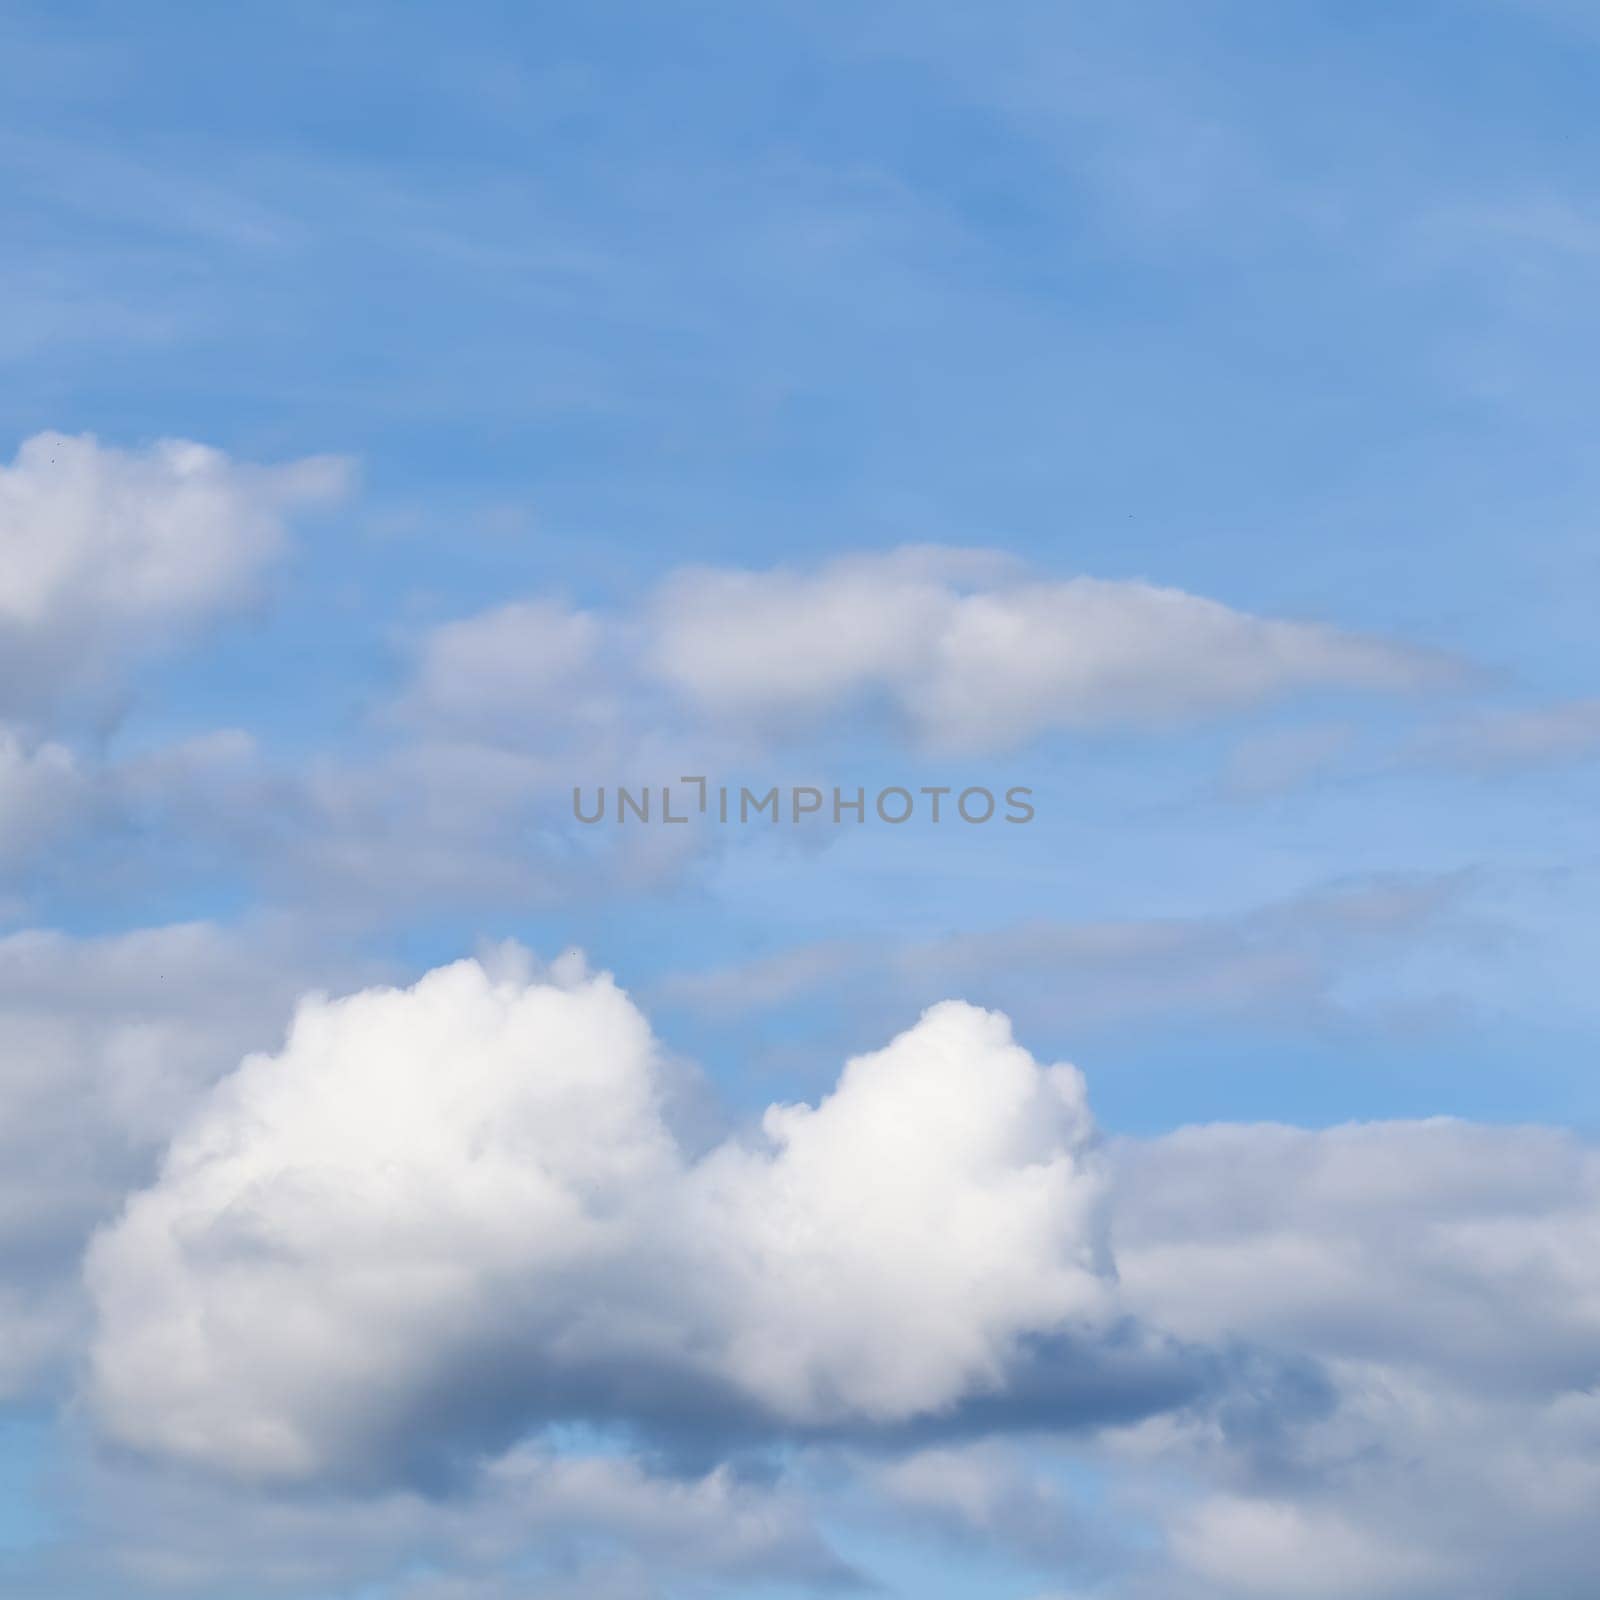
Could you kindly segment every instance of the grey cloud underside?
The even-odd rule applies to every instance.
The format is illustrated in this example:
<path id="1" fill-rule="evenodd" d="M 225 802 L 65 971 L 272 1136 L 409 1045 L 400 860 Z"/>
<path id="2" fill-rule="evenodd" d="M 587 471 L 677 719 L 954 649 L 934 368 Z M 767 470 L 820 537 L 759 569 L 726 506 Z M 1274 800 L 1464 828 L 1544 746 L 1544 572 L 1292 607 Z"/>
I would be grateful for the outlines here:
<path id="1" fill-rule="evenodd" d="M 503 1347 L 469 1352 L 437 1387 L 415 1399 L 368 1447 L 379 1472 L 359 1469 L 345 1481 L 353 1485 L 400 1481 L 428 1493 L 448 1493 L 470 1485 L 482 1462 L 553 1425 L 576 1424 L 600 1430 L 670 1477 L 700 1475 L 730 1461 L 758 1471 L 774 1451 L 837 1446 L 890 1458 L 908 1450 L 985 1438 L 1082 1435 L 1175 1411 L 1214 1416 L 1229 1426 L 1266 1428 L 1275 1415 L 1331 1403 L 1331 1389 L 1310 1363 L 1241 1349 L 1219 1350 L 1160 1336 L 1130 1318 L 1114 1329 L 1083 1335 L 1059 1334 L 1025 1339 L 989 1393 L 966 1396 L 945 1410 L 904 1422 L 840 1421 L 805 1423 L 756 1405 L 738 1387 L 672 1363 L 540 1363 L 530 1370 L 528 1349 L 514 1341 Z"/>
<path id="2" fill-rule="evenodd" d="M 500 1457 L 448 1494 L 395 1489 L 373 1494 L 247 1494 L 220 1480 L 152 1471 L 150 1464 L 99 1458 L 76 1480 L 84 1538 L 54 1553 L 25 1581 L 69 1600 L 107 1600 L 186 1593 L 226 1593 L 232 1600 L 353 1592 L 379 1581 L 406 1600 L 522 1600 L 588 1596 L 649 1600 L 669 1594 L 739 1592 L 754 1583 L 796 1584 L 805 1593 L 861 1592 L 872 1585 L 830 1546 L 814 1525 L 804 1497 L 772 1481 L 725 1467 L 701 1476 L 664 1476 L 622 1456 L 576 1458 L 529 1448 Z"/>

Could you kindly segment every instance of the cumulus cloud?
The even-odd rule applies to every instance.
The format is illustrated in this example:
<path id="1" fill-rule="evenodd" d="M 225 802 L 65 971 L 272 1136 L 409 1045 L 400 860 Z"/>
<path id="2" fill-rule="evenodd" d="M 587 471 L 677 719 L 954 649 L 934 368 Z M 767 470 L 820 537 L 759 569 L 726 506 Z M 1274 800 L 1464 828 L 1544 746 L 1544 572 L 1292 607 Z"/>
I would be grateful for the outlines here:
<path id="1" fill-rule="evenodd" d="M 1448 679 L 1448 664 L 1422 651 L 1315 623 L 1256 617 L 1203 597 L 1138 581 L 1080 577 L 1053 581 L 1018 571 L 973 572 L 970 557 L 914 548 L 883 556 L 845 557 L 812 572 L 700 570 L 680 574 L 666 586 L 656 607 L 652 663 L 675 686 L 710 712 L 751 717 L 823 713 L 854 700 L 879 696 L 907 719 L 920 738 L 930 745 L 985 749 L 1011 745 L 1050 729 L 1179 722 L 1314 688 L 1393 692 L 1419 689 Z"/>
<path id="2" fill-rule="evenodd" d="M 1206 1597 L 1375 1595 L 1430 1600 L 1586 1593 L 1594 1566 L 1593 1513 L 1600 1477 L 1600 1153 L 1571 1135 L 1546 1129 L 1487 1128 L 1441 1120 L 1305 1131 L 1274 1126 L 1191 1129 L 1118 1151 L 1114 1233 L 1123 1289 L 1130 1306 L 1195 1339 L 1242 1339 L 1303 1353 L 1327 1374 L 1338 1402 L 1287 1427 L 1230 1428 L 1225 1410 L 1202 1422 L 1170 1416 L 1140 1424 L 1122 1444 L 1137 1468 L 1192 1472 L 1197 1493 L 1168 1515 L 1172 1585 Z"/>
<path id="3" fill-rule="evenodd" d="M 567 960 L 542 974 L 465 962 L 433 972 L 410 990 L 374 990 L 302 1006 L 281 1055 L 253 1057 L 214 1091 L 174 1140 L 160 1176 L 94 1244 L 86 1274 L 98 1315 L 89 1394 L 108 1432 L 129 1445 L 247 1477 L 288 1480 L 397 1471 L 564 1414 L 663 1428 L 817 1429 L 914 1423 L 1003 1390 L 1031 1339 L 1103 1332 L 1111 1310 L 1093 1131 L 1076 1071 L 1038 1065 L 1012 1040 L 1004 1018 L 956 1003 L 937 1007 L 885 1049 L 852 1061 L 820 1105 L 773 1107 L 756 1135 L 689 1160 L 663 1118 L 661 1055 L 643 1018 L 613 982 Z"/>
<path id="4" fill-rule="evenodd" d="M 1016 746 L 1042 733 L 1119 725 L 1164 726 L 1244 708 L 1307 689 L 1410 692 L 1450 681 L 1457 667 L 1441 655 L 1319 623 L 1254 616 L 1207 598 L 1134 580 L 1044 577 L 995 554 L 933 547 L 910 547 L 886 553 L 843 557 L 813 569 L 686 569 L 670 575 L 633 614 L 574 612 L 542 600 L 505 607 L 437 627 L 420 644 L 415 682 L 402 703 L 460 727 L 482 726 L 488 714 L 547 720 L 552 701 L 580 707 L 591 720 L 619 683 L 654 709 L 657 697 L 687 726 L 748 732 L 775 723 L 793 728 L 850 709 L 887 714 L 923 746 L 944 751 Z"/>
<path id="5" fill-rule="evenodd" d="M 1319 1133 L 1280 1127 L 1226 1126 L 1182 1131 L 1123 1154 L 1117 1227 L 1124 1290 L 1136 1304 L 1164 1295 L 1163 1321 L 1199 1338 L 1245 1329 L 1325 1355 L 1447 1374 L 1463 1383 L 1524 1392 L 1581 1387 L 1600 1379 L 1600 1259 L 1582 1246 L 1600 1203 L 1600 1164 L 1594 1151 L 1573 1136 L 1546 1129 L 1501 1129 L 1440 1121 L 1359 1125 Z M 1508 1295 L 1506 1274 L 1513 1275 L 1520 1290 Z"/>
<path id="6" fill-rule="evenodd" d="M 763 1120 L 764 1147 L 724 1146 L 695 1172 L 689 1221 L 704 1227 L 731 1271 L 735 1317 L 727 1352 L 732 1372 L 788 1417 L 893 1421 L 945 1410 L 970 1390 L 1001 1388 L 1020 1336 L 1105 1319 L 1109 1271 L 1100 1218 L 1101 1186 L 1082 1077 L 1069 1066 L 1040 1067 L 1012 1038 L 1005 1017 L 947 1001 L 882 1050 L 849 1062 L 835 1090 L 817 1106 L 773 1107 Z"/>
<path id="7" fill-rule="evenodd" d="M 411 716 L 452 723 L 463 728 L 503 729 L 542 711 L 541 723 L 603 718 L 615 709 L 607 695 L 608 669 L 603 657 L 606 630 L 600 617 L 547 598 L 513 602 L 472 617 L 444 623 L 429 630 L 419 642 L 412 685 L 401 709 Z"/>
<path id="8" fill-rule="evenodd" d="M 321 456 L 271 468 L 236 462 L 220 451 L 186 440 L 165 440 L 139 452 L 106 447 L 93 437 L 41 432 L 23 443 L 11 465 L 0 467 L 0 714 L 33 717 L 76 695 L 99 693 L 130 658 L 167 645 L 174 635 L 236 602 L 281 547 L 285 518 L 297 508 L 325 501 L 341 492 L 349 474 L 345 462 Z"/>
<path id="9" fill-rule="evenodd" d="M 92 1228 L 114 1215 L 128 1188 L 150 1180 L 166 1141 L 201 1092 L 250 1049 L 276 1040 L 306 977 L 283 940 L 267 931 L 244 937 L 207 924 L 188 924 L 84 940 L 49 931 L 23 931 L 0 938 L 0 1396 L 21 1394 L 48 1369 L 70 1359 L 75 1346 L 77 1260 Z"/>

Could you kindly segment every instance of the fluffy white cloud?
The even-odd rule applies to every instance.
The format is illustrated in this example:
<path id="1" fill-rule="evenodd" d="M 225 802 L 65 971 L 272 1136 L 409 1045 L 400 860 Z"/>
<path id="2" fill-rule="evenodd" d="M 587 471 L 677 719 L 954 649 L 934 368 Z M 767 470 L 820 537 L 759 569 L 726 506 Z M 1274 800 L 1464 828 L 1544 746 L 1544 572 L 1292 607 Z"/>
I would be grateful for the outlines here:
<path id="1" fill-rule="evenodd" d="M 729 1311 L 727 1370 L 787 1416 L 897 1420 L 942 1410 L 973 1388 L 1000 1388 L 1018 1336 L 1101 1319 L 1110 1307 L 1100 1214 L 1102 1187 L 1081 1075 L 1069 1066 L 1040 1067 L 1013 1039 L 1004 1016 L 945 1001 L 883 1050 L 854 1059 L 821 1105 L 773 1107 L 763 1119 L 764 1147 L 724 1146 L 693 1174 L 688 1225 L 713 1245 Z"/>
<path id="2" fill-rule="evenodd" d="M 0 466 L 0 713 L 33 715 L 76 693 L 97 691 L 129 656 L 167 644 L 174 633 L 237 601 L 281 545 L 284 517 L 295 508 L 325 500 L 341 492 L 349 473 L 345 464 L 332 458 L 310 458 L 270 469 L 236 462 L 218 450 L 188 441 L 166 439 L 141 452 L 113 449 L 90 437 L 43 433 L 24 441 L 11 466 Z"/>
<path id="3" fill-rule="evenodd" d="M 666 1126 L 661 1058 L 644 1019 L 611 981 L 568 959 L 546 973 L 465 962 L 433 972 L 410 990 L 374 990 L 302 1006 L 282 1055 L 253 1057 L 214 1091 L 174 1141 L 160 1176 L 94 1244 L 86 1275 L 99 1315 L 89 1392 L 105 1427 L 125 1443 L 246 1476 L 287 1479 L 399 1469 L 563 1411 L 647 1422 L 701 1407 L 803 1427 L 908 1422 L 1004 1387 L 1008 1365 L 1028 1336 L 1099 1325 L 1110 1307 L 1099 1208 L 1102 1187 L 1080 1078 L 1071 1067 L 1040 1067 L 1011 1040 L 1005 1019 L 958 1004 L 940 1005 L 883 1051 L 854 1060 L 821 1105 L 772 1108 L 758 1137 L 688 1160 Z"/>

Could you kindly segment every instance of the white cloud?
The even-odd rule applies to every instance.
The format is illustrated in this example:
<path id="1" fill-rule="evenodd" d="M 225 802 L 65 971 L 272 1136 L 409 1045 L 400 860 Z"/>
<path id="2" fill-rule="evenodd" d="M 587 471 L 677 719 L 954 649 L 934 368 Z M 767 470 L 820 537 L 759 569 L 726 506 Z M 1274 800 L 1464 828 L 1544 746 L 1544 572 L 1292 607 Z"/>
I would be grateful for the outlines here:
<path id="1" fill-rule="evenodd" d="M 47 931 L 24 931 L 0 938 L 0 1394 L 15 1394 L 74 1355 L 77 1260 L 92 1228 L 114 1215 L 128 1187 L 149 1181 L 165 1142 L 200 1093 L 251 1048 L 274 1041 L 304 980 L 290 952 L 275 935 L 238 936 L 201 923 L 82 940 Z"/>
<path id="2" fill-rule="evenodd" d="M 919 654 L 946 629 L 957 584 L 964 578 L 994 578 L 1008 565 L 970 553 L 929 548 L 840 559 L 813 573 L 780 568 L 761 570 L 691 569 L 670 577 L 653 600 L 650 622 L 649 666 L 710 712 L 749 716 L 824 713 L 867 690 L 910 680 Z"/>
<path id="3" fill-rule="evenodd" d="M 1277 1600 L 1339 1600 L 1355 1594 L 1377 1600 L 1451 1582 L 1448 1566 L 1404 1536 L 1385 1537 L 1351 1522 L 1336 1509 L 1309 1507 L 1284 1501 L 1224 1495 L 1208 1498 L 1180 1514 L 1172 1531 L 1174 1561 L 1189 1574 L 1232 1595 L 1272 1597 Z"/>
<path id="4" fill-rule="evenodd" d="M 341 492 L 349 474 L 345 462 L 321 456 L 270 469 L 236 462 L 218 450 L 184 440 L 164 440 L 143 451 L 117 450 L 90 437 L 41 432 L 22 444 L 11 466 L 0 466 L 0 713 L 34 715 L 76 695 L 101 691 L 129 658 L 170 644 L 173 635 L 238 601 L 282 545 L 284 517 L 294 509 L 329 499 Z"/>
<path id="5" fill-rule="evenodd" d="M 585 1526 L 619 1558 L 588 1578 L 653 1595 L 647 1569 L 708 1506 L 703 1543 L 731 1539 L 706 1572 L 806 1556 L 800 1525 L 704 1466 L 788 1437 L 868 1492 L 857 1509 L 943 1531 L 1055 1583 L 1088 1577 L 1131 1599 L 1178 1591 L 1206 1600 L 1357 1593 L 1411 1600 L 1580 1592 L 1600 1478 L 1600 1154 L 1569 1134 L 1438 1122 L 1330 1129 L 1214 1126 L 1098 1151 L 1077 1072 L 1032 1061 L 997 1014 L 946 1002 L 882 1050 L 853 1060 L 818 1105 L 773 1107 L 751 1133 L 693 1156 L 671 1132 L 663 1055 L 626 994 L 570 957 L 540 971 L 514 950 L 430 972 L 417 986 L 306 1000 L 281 1053 L 248 1058 L 184 1119 L 158 1175 L 91 1246 L 86 1280 L 96 1314 L 86 1399 L 105 1432 L 138 1452 L 201 1471 L 149 1481 L 208 1486 L 278 1518 L 317 1480 L 350 1517 L 424 1526 L 435 1505 L 501 1504 L 496 1467 L 532 1485 L 549 1515 L 523 1532 L 548 1548 Z M 1206 1376 L 1076 1434 L 1128 1536 L 1074 1517 L 1075 1496 L 992 1437 L 1023 1427 L 1041 1450 L 1060 1426 L 1039 1362 L 1069 1362 L 1091 1389 L 1110 1368 L 1094 1363 L 1127 1328 L 1165 1330 Z M 440 1591 L 499 1593 L 514 1554 L 486 1525 L 441 1556 Z M 573 1460 L 531 1437 L 565 1421 L 633 1440 L 620 1454 Z M 699 1464 L 676 1485 L 651 1482 L 635 1449 L 654 1443 Z M 151 1531 L 147 1575 L 166 1553 L 227 1565 L 172 1529 Z M 470 1500 L 418 1498 L 417 1475 L 467 1469 Z"/>
<path id="6" fill-rule="evenodd" d="M 1110 1307 L 1099 1211 L 1102 1192 L 1082 1078 L 1071 1066 L 1040 1067 L 1013 1040 L 1004 1016 L 946 1001 L 884 1049 L 849 1062 L 835 1090 L 817 1106 L 773 1107 L 762 1121 L 769 1149 L 723 1146 L 695 1172 L 689 1224 L 717 1243 L 732 1312 L 727 1361 L 735 1376 L 787 1416 L 897 1420 L 940 1411 L 969 1390 L 1001 1388 L 1018 1335 L 1098 1320 Z"/>
<path id="7" fill-rule="evenodd" d="M 608 669 L 603 657 L 605 628 L 596 614 L 571 609 L 552 599 L 536 599 L 510 603 L 469 618 L 443 623 L 429 630 L 420 640 L 413 683 L 402 708 L 409 714 L 466 728 L 502 728 L 543 710 L 545 720 L 569 721 L 581 716 L 602 717 L 613 709 L 606 694 Z"/>
<path id="8" fill-rule="evenodd" d="M 1181 1132 L 1124 1156 L 1117 1230 L 1124 1291 L 1135 1306 L 1159 1311 L 1164 1324 L 1189 1337 L 1212 1339 L 1243 1332 L 1319 1355 L 1443 1373 L 1471 1386 L 1538 1392 L 1600 1375 L 1600 1259 L 1582 1245 L 1600 1210 L 1600 1158 L 1572 1136 L 1542 1129 L 1506 1130 L 1443 1121 L 1360 1125 L 1317 1133 L 1287 1128 L 1222 1126 Z"/>
<path id="9" fill-rule="evenodd" d="M 1441 655 L 1318 623 L 1258 617 L 1183 591 L 1131 580 L 1047 579 L 993 553 L 934 547 L 908 547 L 884 553 L 843 557 L 813 569 L 684 569 L 668 576 L 634 613 L 574 612 L 544 599 L 521 602 L 436 627 L 420 641 L 416 673 L 400 707 L 461 732 L 498 733 L 567 721 L 615 736 L 632 719 L 638 733 L 670 716 L 684 737 L 751 735 L 776 724 L 790 728 L 851 711 L 886 714 L 929 749 L 1003 749 L 1052 731 L 1123 725 L 1159 727 L 1245 708 L 1307 689 L 1410 692 L 1450 681 L 1458 668 Z"/>
<path id="10" fill-rule="evenodd" d="M 1139 1425 L 1120 1446 L 1137 1472 L 1191 1473 L 1199 1493 L 1169 1512 L 1174 1589 L 1208 1597 L 1373 1595 L 1422 1600 L 1584 1593 L 1593 1576 L 1593 1510 L 1600 1482 L 1600 1152 L 1572 1136 L 1546 1129 L 1488 1128 L 1441 1120 L 1338 1128 L 1320 1133 L 1277 1127 L 1197 1128 L 1118 1150 L 1114 1232 L 1123 1291 L 1131 1310 L 1211 1344 L 1242 1340 L 1315 1363 L 1328 1386 L 1326 1402 L 1289 1417 L 1239 1404 L 1209 1417 L 1168 1416 Z"/>
<path id="11" fill-rule="evenodd" d="M 415 640 L 410 673 L 377 720 L 382 737 L 357 755 L 324 750 L 285 768 L 238 733 L 109 764 L 78 752 L 86 805 L 151 842 L 139 859 L 192 872 L 198 860 L 348 924 L 427 904 L 534 905 L 686 879 L 735 841 L 716 828 L 578 829 L 571 820 L 574 785 L 668 785 L 689 772 L 731 777 L 760 758 L 765 782 L 816 782 L 828 740 L 769 742 L 797 717 L 849 728 L 851 707 L 884 718 L 930 748 L 1017 744 L 1052 730 L 1124 722 L 1156 724 L 1238 707 L 1296 688 L 1346 685 L 1393 691 L 1434 681 L 1448 669 L 1432 656 L 1319 626 L 1250 617 L 1202 598 L 1131 583 L 1044 580 L 993 554 L 918 548 L 836 561 L 812 571 L 679 572 L 631 610 L 582 610 L 549 598 L 519 600 L 423 631 Z M 78 618 L 107 603 L 92 586 L 72 586 L 44 629 L 73 665 L 30 677 L 46 701 L 90 679 L 103 685 L 135 644 L 130 617 L 118 616 L 92 649 L 66 648 Z M 233 506 L 235 531 L 277 524 L 250 496 L 278 478 L 201 450 L 213 500 Z M 35 848 L 48 807 L 32 799 L 41 772 L 9 774 L 0 748 L 0 795 L 15 780 L 18 848 Z M 68 440 L 109 475 L 183 479 L 176 469 Z M 260 550 L 240 533 L 232 569 L 244 575 Z M 330 469 L 312 462 L 303 469 L 317 485 Z M 126 528 L 110 542 L 139 548 Z M 160 528 L 189 526 L 176 512 Z"/>
<path id="12" fill-rule="evenodd" d="M 377 990 L 302 1006 L 282 1055 L 251 1058 L 209 1097 L 174 1141 L 160 1177 L 93 1246 L 86 1276 L 99 1313 L 90 1394 L 106 1429 L 125 1443 L 251 1478 L 405 1471 L 420 1446 L 443 1454 L 568 1406 L 638 1421 L 696 1404 L 807 1427 L 901 1422 L 947 1412 L 968 1396 L 1000 1390 L 1021 1340 L 1099 1322 L 1108 1308 L 1097 1171 L 1080 1077 L 1070 1067 L 1039 1067 L 1011 1040 L 1005 1019 L 955 1004 L 938 1007 L 883 1051 L 854 1060 L 821 1105 L 772 1108 L 758 1138 L 688 1161 L 665 1126 L 660 1056 L 645 1021 L 613 983 L 566 960 L 543 975 L 459 962 L 405 991 Z"/>
<path id="13" fill-rule="evenodd" d="M 1015 744 L 1044 731 L 1126 723 L 1159 725 L 1249 706 L 1292 692 L 1319 688 L 1395 692 L 1420 689 L 1449 679 L 1449 663 L 1424 651 L 1314 623 L 1257 617 L 1182 591 L 1129 580 L 1047 580 L 947 551 L 908 549 L 881 556 L 842 558 L 813 572 L 700 570 L 681 573 L 664 587 L 653 612 L 652 664 L 669 682 L 710 713 L 749 718 L 819 715 L 857 700 L 882 699 L 933 747 L 992 748 Z"/>

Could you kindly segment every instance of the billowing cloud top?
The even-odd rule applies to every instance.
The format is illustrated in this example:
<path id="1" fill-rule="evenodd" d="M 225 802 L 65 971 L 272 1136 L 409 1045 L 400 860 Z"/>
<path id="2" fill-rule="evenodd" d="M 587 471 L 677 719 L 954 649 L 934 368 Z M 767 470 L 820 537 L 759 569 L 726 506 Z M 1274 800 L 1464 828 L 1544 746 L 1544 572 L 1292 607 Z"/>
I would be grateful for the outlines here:
<path id="1" fill-rule="evenodd" d="M 173 1144 L 160 1177 L 92 1247 L 86 1277 L 100 1317 L 90 1376 L 94 1409 L 123 1442 L 246 1477 L 391 1474 L 564 1413 L 669 1427 L 695 1396 L 696 1426 L 807 1428 L 911 1421 L 1000 1388 L 1025 1338 L 1104 1322 L 1110 1304 L 1100 1211 L 1103 1184 L 1079 1073 L 1033 1062 L 1000 1016 L 952 1002 L 936 1007 L 884 1050 L 854 1060 L 820 1105 L 773 1107 L 756 1138 L 688 1159 L 663 1119 L 659 1051 L 643 1018 L 614 983 L 567 959 L 546 973 L 492 972 L 473 960 L 435 971 L 410 990 L 381 989 L 302 1005 L 282 1054 L 250 1058 L 212 1093 Z"/>

